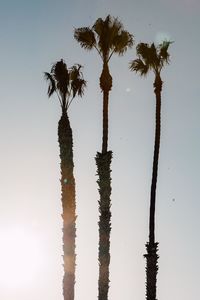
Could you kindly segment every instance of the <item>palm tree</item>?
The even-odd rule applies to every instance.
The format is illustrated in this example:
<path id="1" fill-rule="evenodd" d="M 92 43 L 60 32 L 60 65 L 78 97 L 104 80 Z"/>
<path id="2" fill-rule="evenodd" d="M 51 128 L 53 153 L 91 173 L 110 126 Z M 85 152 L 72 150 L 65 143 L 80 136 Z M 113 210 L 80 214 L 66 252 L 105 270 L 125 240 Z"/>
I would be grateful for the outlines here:
<path id="1" fill-rule="evenodd" d="M 151 184 L 150 205 L 149 228 L 149 240 L 146 245 L 147 254 L 144 255 L 147 261 L 146 268 L 146 300 L 156 300 L 156 286 L 158 267 L 158 244 L 155 240 L 155 214 L 156 194 L 156 190 L 158 171 L 159 150 L 160 146 L 161 120 L 161 94 L 162 88 L 161 71 L 165 64 L 169 64 L 169 58 L 168 47 L 173 42 L 165 41 L 156 47 L 153 42 L 151 45 L 145 43 L 141 43 L 137 45 L 136 50 L 138 58 L 130 62 L 130 70 L 137 72 L 142 76 L 146 76 L 151 69 L 154 72 L 155 78 L 153 86 L 154 86 L 154 91 L 156 98 L 156 118 L 155 135 L 154 150 L 153 161 L 152 180 Z"/>
<path id="2" fill-rule="evenodd" d="M 75 262 L 76 258 L 75 249 L 76 225 L 76 212 L 75 189 L 75 181 L 73 171 L 74 166 L 73 159 L 73 142 L 72 131 L 68 116 L 68 110 L 72 102 L 77 95 L 82 97 L 86 86 L 86 82 L 83 78 L 81 70 L 81 65 L 75 65 L 71 68 L 67 69 L 67 66 L 63 60 L 60 60 L 53 65 L 50 73 L 45 72 L 45 78 L 49 81 L 48 96 L 50 97 L 56 92 L 62 110 L 62 114 L 58 124 L 58 138 L 60 151 L 61 169 L 61 199 L 62 203 L 63 233 L 63 257 L 64 263 L 63 292 L 64 300 L 74 300 L 75 270 Z"/>
<path id="3" fill-rule="evenodd" d="M 112 77 L 109 70 L 109 62 L 113 54 L 123 55 L 127 50 L 127 49 L 133 45 L 133 36 L 128 31 L 124 30 L 122 23 L 116 18 L 112 18 L 109 14 L 104 20 L 101 18 L 97 19 L 92 27 L 84 27 L 75 29 L 74 37 L 84 49 L 89 50 L 96 49 L 103 63 L 103 67 L 100 79 L 100 87 L 103 93 L 103 124 L 102 147 L 102 153 L 97 152 L 96 159 L 97 169 L 97 173 L 99 177 L 98 181 L 100 197 L 99 204 L 99 210 L 100 214 L 99 219 L 99 253 L 98 257 L 99 263 L 99 271 L 98 294 L 99 300 L 105 300 L 108 298 L 109 280 L 110 247 L 111 215 L 110 207 L 111 203 L 110 197 L 111 193 L 111 179 L 110 175 L 111 171 L 110 167 L 112 156 L 112 151 L 108 151 L 108 116 L 109 96 L 112 86 Z"/>

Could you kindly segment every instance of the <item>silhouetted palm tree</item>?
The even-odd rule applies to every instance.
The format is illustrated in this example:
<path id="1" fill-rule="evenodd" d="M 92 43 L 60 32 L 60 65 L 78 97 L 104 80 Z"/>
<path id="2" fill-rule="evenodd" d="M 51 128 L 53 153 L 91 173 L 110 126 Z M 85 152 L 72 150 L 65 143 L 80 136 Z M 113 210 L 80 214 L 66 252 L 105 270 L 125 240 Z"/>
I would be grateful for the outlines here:
<path id="1" fill-rule="evenodd" d="M 113 54 L 123 55 L 127 50 L 127 49 L 133 45 L 133 37 L 129 32 L 125 31 L 121 22 L 116 18 L 112 18 L 109 14 L 104 20 L 101 18 L 97 19 L 92 28 L 86 27 L 75 29 L 74 37 L 79 42 L 81 46 L 87 50 L 96 49 L 101 58 L 103 63 L 103 67 L 100 79 L 100 87 L 103 93 L 103 125 L 102 148 L 102 153 L 97 152 L 96 158 L 97 170 L 99 177 L 98 181 L 100 197 L 99 204 L 99 210 L 100 214 L 99 221 L 99 279 L 99 284 L 98 286 L 99 292 L 98 296 L 99 300 L 106 300 L 108 296 L 109 282 L 110 245 L 111 215 L 110 209 L 111 203 L 110 197 L 111 193 L 111 179 L 110 174 L 111 172 L 110 167 L 112 156 L 112 151 L 108 151 L 108 116 L 109 94 L 112 87 L 112 77 L 110 73 L 108 64 Z"/>
<path id="2" fill-rule="evenodd" d="M 82 97 L 86 86 L 86 82 L 83 78 L 81 70 L 81 65 L 75 65 L 71 68 L 67 70 L 67 66 L 63 60 L 60 60 L 53 65 L 50 73 L 45 72 L 45 78 L 49 81 L 48 96 L 50 97 L 54 92 L 57 94 L 62 110 L 62 114 L 58 124 L 58 138 L 60 150 L 61 170 L 61 187 L 62 191 L 61 196 L 62 205 L 63 231 L 64 272 L 63 283 L 63 292 L 64 300 L 74 300 L 75 271 L 75 261 L 76 257 L 75 250 L 76 224 L 76 212 L 75 189 L 75 181 L 73 171 L 74 166 L 73 159 L 73 142 L 72 131 L 68 116 L 68 110 L 73 100 L 77 95 Z"/>
<path id="3" fill-rule="evenodd" d="M 150 46 L 149 44 L 143 43 L 138 44 L 136 48 L 138 58 L 130 62 L 130 70 L 140 73 L 141 76 L 146 76 L 149 71 L 153 71 L 155 76 L 154 85 L 154 91 L 156 98 L 156 115 L 155 138 L 154 148 L 153 165 L 152 178 L 150 200 L 150 206 L 149 229 L 149 240 L 146 245 L 147 254 L 144 255 L 147 261 L 146 270 L 146 300 L 156 300 L 156 286 L 158 267 L 158 257 L 157 252 L 158 248 L 158 244 L 155 240 L 155 213 L 156 195 L 156 191 L 158 168 L 159 152 L 160 144 L 161 122 L 161 94 L 162 88 L 161 71 L 165 64 L 169 64 L 169 57 L 168 48 L 171 43 L 170 41 L 165 41 L 156 47 L 153 42 Z"/>

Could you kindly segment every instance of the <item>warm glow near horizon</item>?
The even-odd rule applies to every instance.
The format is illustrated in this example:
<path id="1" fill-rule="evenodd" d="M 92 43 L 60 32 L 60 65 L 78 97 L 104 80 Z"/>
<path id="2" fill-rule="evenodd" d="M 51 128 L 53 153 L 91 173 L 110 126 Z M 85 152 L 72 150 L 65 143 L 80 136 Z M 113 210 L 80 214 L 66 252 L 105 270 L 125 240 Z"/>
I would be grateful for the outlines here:
<path id="1" fill-rule="evenodd" d="M 1 249 L 0 250 L 0 264 L 1 268 L 0 275 L 0 289 L 11 289 L 12 291 L 25 288 L 34 284 L 37 279 L 37 275 L 39 274 L 44 257 L 44 252 L 40 243 L 37 237 L 31 232 L 27 230 L 22 227 L 17 227 L 13 226 L 6 229 L 1 229 L 0 232 Z"/>

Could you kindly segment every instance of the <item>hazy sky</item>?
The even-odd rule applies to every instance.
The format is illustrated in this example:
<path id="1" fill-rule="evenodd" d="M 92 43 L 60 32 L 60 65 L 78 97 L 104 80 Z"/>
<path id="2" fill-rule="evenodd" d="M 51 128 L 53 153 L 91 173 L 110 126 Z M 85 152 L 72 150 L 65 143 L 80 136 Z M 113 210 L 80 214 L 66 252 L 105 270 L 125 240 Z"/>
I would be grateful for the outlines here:
<path id="1" fill-rule="evenodd" d="M 84 66 L 83 72 L 88 85 L 83 99 L 76 99 L 71 107 L 69 113 L 74 139 L 74 155 L 77 196 L 77 245 L 76 300 L 97 300 L 98 263 L 97 258 L 98 234 L 98 199 L 96 169 L 94 157 L 101 148 L 102 126 L 102 94 L 99 88 L 99 77 L 102 65 L 99 57 L 96 52 L 85 52 L 73 38 L 73 28 L 92 25 L 98 17 L 104 18 L 109 14 L 119 17 L 125 28 L 134 35 L 136 42 L 160 42 L 164 37 L 176 41 L 170 46 L 171 62 L 162 72 L 163 85 L 162 102 L 162 129 L 157 196 L 156 219 L 156 238 L 159 243 L 158 299 L 166 300 L 170 299 L 179 300 L 197 299 L 199 292 L 200 267 L 199 263 L 200 243 L 198 231 L 200 227 L 200 175 L 200 102 L 199 61 L 200 45 L 199 33 L 200 23 L 200 0 L 122 0 L 82 0 L 67 1 L 37 0 L 33 1 L 17 0 L 0 0 L 0 139 L 1 143 L 0 174 L 0 300 L 62 300 L 62 283 L 61 218 L 59 152 L 57 137 L 57 125 L 60 115 L 60 108 L 56 97 L 49 100 L 46 95 L 47 86 L 42 73 L 50 70 L 52 63 L 63 58 L 69 67 L 77 62 Z M 110 96 L 109 149 L 113 151 L 112 172 L 112 217 L 110 283 L 109 300 L 143 300 L 145 296 L 145 244 L 148 239 L 148 215 L 154 135 L 155 98 L 153 92 L 153 76 L 143 79 L 128 69 L 129 62 L 136 57 L 134 48 L 121 57 L 113 56 L 110 67 L 113 78 L 113 88 Z"/>

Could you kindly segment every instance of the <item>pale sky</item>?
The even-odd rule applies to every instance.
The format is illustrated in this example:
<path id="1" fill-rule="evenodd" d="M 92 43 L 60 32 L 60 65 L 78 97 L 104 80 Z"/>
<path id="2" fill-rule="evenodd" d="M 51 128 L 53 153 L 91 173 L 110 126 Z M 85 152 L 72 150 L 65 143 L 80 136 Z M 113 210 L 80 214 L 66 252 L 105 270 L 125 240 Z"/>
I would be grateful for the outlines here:
<path id="1" fill-rule="evenodd" d="M 136 43 L 143 42 L 158 42 L 165 38 L 169 38 L 175 42 L 170 46 L 171 62 L 162 72 L 163 85 L 162 102 L 162 130 L 157 193 L 156 222 L 156 239 L 159 243 L 158 300 L 180 300 L 197 299 L 199 294 L 200 267 L 199 263 L 200 241 L 198 230 L 200 226 L 200 175 L 200 102 L 199 61 L 200 45 L 199 33 L 200 23 L 200 0 L 123 0 L 81 0 L 67 1 L 37 0 L 33 1 L 17 0 L 0 0 L 0 83 L 0 141 L 1 145 L 0 172 L 0 300 L 62 300 L 62 248 L 59 153 L 57 138 L 57 125 L 61 111 L 56 97 L 49 100 L 47 96 L 47 84 L 43 77 L 43 71 L 49 71 L 53 63 L 63 58 L 69 67 L 77 62 L 84 66 L 83 72 L 88 85 L 83 99 L 76 99 L 70 109 L 69 113 L 74 139 L 74 155 L 77 203 L 77 239 L 76 300 L 97 300 L 98 264 L 97 258 L 98 240 L 98 198 L 96 168 L 94 159 L 96 152 L 101 150 L 102 126 L 102 94 L 99 88 L 99 78 L 102 66 L 100 58 L 95 51 L 87 52 L 73 39 L 74 28 L 92 25 L 98 17 L 104 18 L 109 14 L 120 19 L 128 31 L 134 35 Z M 153 91 L 153 75 L 143 78 L 128 70 L 129 61 L 136 57 L 134 48 L 121 57 L 113 56 L 110 66 L 110 70 L 113 77 L 113 88 L 110 95 L 109 120 L 109 149 L 113 151 L 112 172 L 112 215 L 110 285 L 109 300 L 145 300 L 145 294 L 145 244 L 148 239 L 148 216 L 154 136 L 155 97 Z"/>

